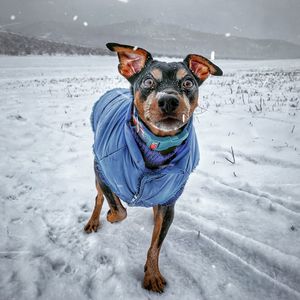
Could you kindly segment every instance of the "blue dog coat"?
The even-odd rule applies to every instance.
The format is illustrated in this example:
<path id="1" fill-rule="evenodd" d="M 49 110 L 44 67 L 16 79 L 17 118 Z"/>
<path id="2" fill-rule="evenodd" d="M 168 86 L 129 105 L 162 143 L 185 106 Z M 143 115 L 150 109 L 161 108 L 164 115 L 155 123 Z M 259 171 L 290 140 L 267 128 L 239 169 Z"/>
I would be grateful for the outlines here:
<path id="1" fill-rule="evenodd" d="M 185 142 L 185 146 L 171 159 L 169 163 L 156 169 L 150 169 L 146 167 L 141 151 L 132 133 L 131 123 L 133 102 L 133 96 L 130 90 L 117 88 L 106 92 L 94 105 L 91 117 L 91 121 L 94 134 L 94 142 L 93 149 L 95 157 L 95 168 L 98 176 L 120 199 L 128 203 L 129 206 L 135 206 L 152 207 L 158 205 L 169 205 L 176 201 L 183 191 L 185 185 L 190 174 L 198 164 L 199 160 L 199 152 L 197 140 L 194 128 L 192 124 L 192 118 L 187 125 L 189 130 L 189 134 Z"/>

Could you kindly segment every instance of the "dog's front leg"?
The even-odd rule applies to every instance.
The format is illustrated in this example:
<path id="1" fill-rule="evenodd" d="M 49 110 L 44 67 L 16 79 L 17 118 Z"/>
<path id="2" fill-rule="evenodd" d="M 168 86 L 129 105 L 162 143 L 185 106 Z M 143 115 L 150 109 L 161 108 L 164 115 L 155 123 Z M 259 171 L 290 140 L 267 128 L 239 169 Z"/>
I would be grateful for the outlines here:
<path id="1" fill-rule="evenodd" d="M 166 281 L 159 271 L 158 261 L 159 259 L 159 255 L 162 243 L 174 218 L 174 204 L 169 206 L 163 206 L 159 205 L 154 208 L 154 227 L 152 237 L 151 245 L 148 251 L 146 264 L 145 265 L 145 272 L 143 285 L 145 289 L 157 292 L 163 292 L 166 284 Z"/>

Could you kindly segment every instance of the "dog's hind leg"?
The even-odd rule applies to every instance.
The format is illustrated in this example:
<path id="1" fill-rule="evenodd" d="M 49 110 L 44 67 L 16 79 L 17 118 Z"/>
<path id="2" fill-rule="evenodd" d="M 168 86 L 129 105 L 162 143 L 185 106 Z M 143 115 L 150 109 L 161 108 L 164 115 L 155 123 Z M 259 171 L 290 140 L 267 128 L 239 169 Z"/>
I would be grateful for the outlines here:
<path id="1" fill-rule="evenodd" d="M 110 208 L 107 214 L 107 220 L 112 223 L 119 222 L 123 220 L 127 217 L 127 213 L 126 209 L 122 204 L 119 198 L 111 191 L 109 187 L 107 187 L 98 177 L 100 187 L 102 189 Z"/>
<path id="2" fill-rule="evenodd" d="M 110 189 L 100 178 L 98 175 L 99 169 L 95 159 L 94 163 L 94 167 L 96 178 L 97 183 L 98 181 L 99 187 L 104 195 L 108 203 L 110 208 L 107 214 L 107 220 L 112 223 L 117 222 L 119 222 L 123 220 L 127 217 L 127 212 L 120 200 Z"/>
<path id="3" fill-rule="evenodd" d="M 153 291 L 160 293 L 164 291 L 164 288 L 166 284 L 166 280 L 164 278 L 160 273 L 158 263 L 161 246 L 171 224 L 173 220 L 174 216 L 174 204 L 169 206 L 163 206 L 159 205 L 154 208 L 154 227 L 152 237 L 151 245 L 148 251 L 146 264 L 145 265 L 145 272 L 143 284 L 144 288 Z"/>
<path id="4" fill-rule="evenodd" d="M 100 224 L 99 218 L 103 203 L 104 200 L 103 193 L 97 180 L 96 181 L 96 186 L 98 194 L 97 195 L 95 200 L 95 204 L 94 209 L 92 215 L 89 220 L 87 224 L 85 225 L 84 229 L 86 233 L 90 233 L 93 231 L 95 231 L 96 232 Z"/>

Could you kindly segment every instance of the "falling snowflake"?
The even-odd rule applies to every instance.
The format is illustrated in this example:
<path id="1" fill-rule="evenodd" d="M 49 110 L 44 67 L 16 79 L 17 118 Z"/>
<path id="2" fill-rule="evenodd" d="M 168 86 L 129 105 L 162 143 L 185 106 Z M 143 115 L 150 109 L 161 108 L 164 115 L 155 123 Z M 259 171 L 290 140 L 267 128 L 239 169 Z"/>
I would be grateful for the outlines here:
<path id="1" fill-rule="evenodd" d="M 226 34 L 225 32 L 225 37 L 230 37 L 231 35 L 231 33 L 227 32 Z"/>
<path id="2" fill-rule="evenodd" d="M 215 61 L 215 51 L 211 51 L 210 59 L 213 61 L 214 59 Z"/>
<path id="3" fill-rule="evenodd" d="M 10 18 L 11 20 L 15 20 L 16 19 L 15 15 L 11 15 Z"/>
<path id="4" fill-rule="evenodd" d="M 86 22 L 83 22 L 83 24 L 86 28 L 88 26 L 88 22 L 84 21 Z"/>
<path id="5" fill-rule="evenodd" d="M 76 14 L 73 18 L 73 21 L 75 21 L 79 18 L 78 17 Z"/>
<path id="6" fill-rule="evenodd" d="M 235 26 L 233 26 L 234 29 L 241 32 L 242 31 L 239 27 Z"/>
<path id="7" fill-rule="evenodd" d="M 124 3 L 128 3 L 128 0 L 117 0 L 120 2 Z"/>

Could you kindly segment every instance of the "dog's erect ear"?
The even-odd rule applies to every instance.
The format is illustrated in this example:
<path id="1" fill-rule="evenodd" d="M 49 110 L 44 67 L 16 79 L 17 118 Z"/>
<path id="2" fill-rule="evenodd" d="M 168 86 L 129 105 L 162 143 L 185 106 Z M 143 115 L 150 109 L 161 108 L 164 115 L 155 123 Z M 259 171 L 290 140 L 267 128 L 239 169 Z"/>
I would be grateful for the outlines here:
<path id="1" fill-rule="evenodd" d="M 223 75 L 223 73 L 221 69 L 210 61 L 204 57 L 199 55 L 193 54 L 189 54 L 184 60 L 184 62 L 197 78 L 202 82 L 207 79 L 210 74 L 212 75 L 219 76 Z"/>
<path id="2" fill-rule="evenodd" d="M 144 49 L 127 45 L 123 45 L 115 43 L 107 43 L 106 45 L 108 49 L 112 51 L 117 52 L 119 60 L 119 71 L 125 78 L 129 79 L 140 72 L 145 66 L 148 62 L 152 60 L 151 54 Z"/>

